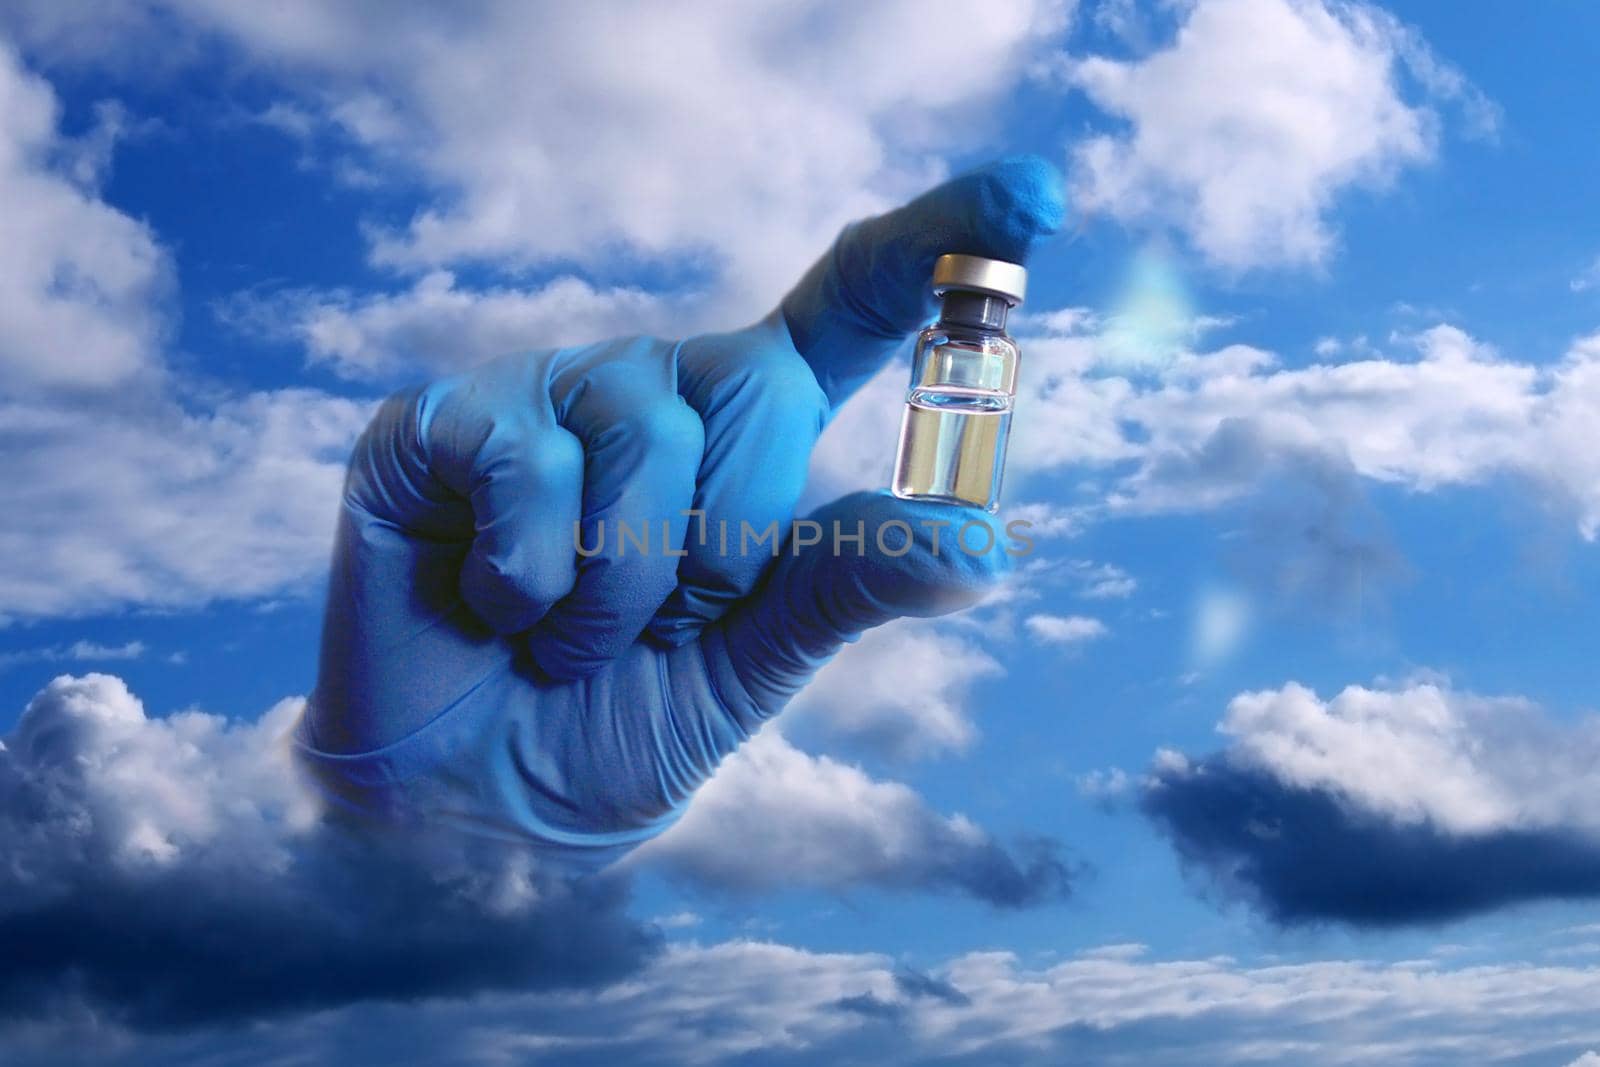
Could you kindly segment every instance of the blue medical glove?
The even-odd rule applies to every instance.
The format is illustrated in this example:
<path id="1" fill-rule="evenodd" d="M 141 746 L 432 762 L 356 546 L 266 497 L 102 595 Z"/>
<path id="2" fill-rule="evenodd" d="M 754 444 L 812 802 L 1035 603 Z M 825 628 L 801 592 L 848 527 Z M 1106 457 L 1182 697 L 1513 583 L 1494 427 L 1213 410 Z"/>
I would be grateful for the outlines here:
<path id="1" fill-rule="evenodd" d="M 1061 224 L 1060 176 L 1041 159 L 1014 158 L 962 175 L 888 214 L 851 225 L 768 318 L 739 331 L 672 342 L 641 337 L 512 356 L 388 399 L 358 443 L 350 465 L 334 553 L 318 683 L 295 736 L 302 764 L 343 805 L 384 819 L 445 824 L 535 844 L 578 865 L 600 866 L 667 828 L 719 762 L 781 708 L 844 643 L 896 616 L 933 616 L 974 604 L 1008 565 L 1002 536 L 989 552 L 967 552 L 953 541 L 958 527 L 987 517 L 976 511 L 865 492 L 830 503 L 787 538 L 813 444 L 830 416 L 935 311 L 929 281 L 934 258 L 950 251 L 1023 262 L 1037 240 Z"/>

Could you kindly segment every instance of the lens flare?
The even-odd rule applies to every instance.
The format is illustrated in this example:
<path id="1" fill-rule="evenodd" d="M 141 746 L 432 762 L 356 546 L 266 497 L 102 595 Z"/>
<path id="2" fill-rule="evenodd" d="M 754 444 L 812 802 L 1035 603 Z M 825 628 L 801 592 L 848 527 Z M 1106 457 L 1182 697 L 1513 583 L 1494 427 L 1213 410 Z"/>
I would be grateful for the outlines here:
<path id="1" fill-rule="evenodd" d="M 1192 340 L 1195 322 L 1194 306 L 1175 257 L 1157 245 L 1147 245 L 1131 260 L 1120 292 L 1101 336 L 1101 361 L 1110 369 L 1123 372 L 1159 373 L 1176 359 Z"/>
<path id="2" fill-rule="evenodd" d="M 1199 591 L 1194 608 L 1191 635 L 1191 663 L 1196 670 L 1214 667 L 1230 657 L 1242 646 L 1250 630 L 1254 614 L 1249 600 L 1238 591 L 1207 586 Z"/>

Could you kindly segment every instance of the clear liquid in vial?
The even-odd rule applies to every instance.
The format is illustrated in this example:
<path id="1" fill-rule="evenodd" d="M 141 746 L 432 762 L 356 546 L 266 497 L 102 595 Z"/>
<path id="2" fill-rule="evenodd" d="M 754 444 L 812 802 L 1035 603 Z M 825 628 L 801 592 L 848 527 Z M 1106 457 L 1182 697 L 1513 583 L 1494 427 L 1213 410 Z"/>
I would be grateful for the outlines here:
<path id="1" fill-rule="evenodd" d="M 1005 394 L 943 389 L 917 389 L 911 393 L 904 413 L 893 482 L 894 495 L 904 498 L 933 499 L 997 510 L 1011 415 L 1011 397 Z"/>

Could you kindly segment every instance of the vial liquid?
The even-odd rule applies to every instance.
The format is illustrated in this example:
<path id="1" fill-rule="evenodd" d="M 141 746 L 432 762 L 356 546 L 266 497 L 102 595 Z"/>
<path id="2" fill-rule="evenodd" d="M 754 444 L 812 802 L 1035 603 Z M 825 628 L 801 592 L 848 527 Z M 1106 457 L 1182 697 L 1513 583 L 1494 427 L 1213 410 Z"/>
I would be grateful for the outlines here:
<path id="1" fill-rule="evenodd" d="M 934 270 L 934 289 L 944 299 L 940 321 L 920 334 L 913 361 L 912 380 L 902 421 L 892 491 L 901 498 L 928 499 L 997 511 L 1021 351 L 1004 331 L 1006 312 L 1022 299 L 1026 273 L 1020 266 L 974 256 L 941 256 Z"/>
<path id="2" fill-rule="evenodd" d="M 913 390 L 903 416 L 893 492 L 903 498 L 930 498 L 949 502 L 976 505 L 991 510 L 997 506 L 1011 415 L 1009 398 L 945 391 Z"/>

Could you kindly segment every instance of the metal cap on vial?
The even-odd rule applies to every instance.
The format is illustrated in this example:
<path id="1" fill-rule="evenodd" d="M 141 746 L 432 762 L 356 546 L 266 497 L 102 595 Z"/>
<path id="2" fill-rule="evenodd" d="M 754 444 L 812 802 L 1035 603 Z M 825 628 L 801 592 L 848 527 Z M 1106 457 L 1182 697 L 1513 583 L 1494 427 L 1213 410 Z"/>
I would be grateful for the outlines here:
<path id="1" fill-rule="evenodd" d="M 975 256 L 958 254 L 944 254 L 935 261 L 931 284 L 936 295 L 942 295 L 951 289 L 975 292 L 995 296 L 1014 306 L 1021 303 L 1025 295 L 1027 275 L 1026 268 L 1018 264 Z"/>

